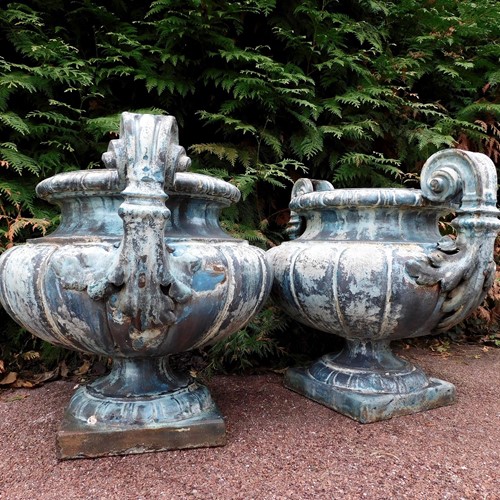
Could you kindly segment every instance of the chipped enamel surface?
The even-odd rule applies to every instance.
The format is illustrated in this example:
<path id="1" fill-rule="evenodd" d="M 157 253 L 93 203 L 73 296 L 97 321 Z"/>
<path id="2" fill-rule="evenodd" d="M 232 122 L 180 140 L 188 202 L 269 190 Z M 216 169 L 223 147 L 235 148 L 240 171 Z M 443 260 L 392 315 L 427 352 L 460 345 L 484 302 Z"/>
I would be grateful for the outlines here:
<path id="1" fill-rule="evenodd" d="M 215 407 L 206 389 L 171 374 L 166 358 L 170 355 L 220 340 L 244 326 L 263 305 L 269 293 L 272 276 L 263 251 L 225 233 L 218 222 L 221 209 L 237 201 L 241 193 L 231 184 L 204 175 L 185 172 L 191 162 L 178 142 L 176 120 L 171 117 L 123 113 L 120 138 L 112 142 L 103 157 L 106 169 L 65 173 L 43 181 L 37 188 L 38 195 L 61 207 L 62 221 L 55 233 L 4 252 L 0 260 L 0 300 L 11 316 L 35 335 L 59 346 L 114 357 L 112 374 L 77 392 L 67 414 L 85 427 L 89 418 L 97 418 L 94 426 L 106 433 L 106 423 L 113 419 L 112 426 L 167 425 L 182 418 L 197 418 L 196 437 L 200 432 L 199 421 L 206 412 L 217 430 L 215 442 L 220 444 L 223 425 L 220 415 L 213 423 Z M 154 381 L 147 390 L 142 386 L 145 379 Z M 126 404 L 119 399 L 125 395 L 134 396 Z"/>
<path id="2" fill-rule="evenodd" d="M 290 371 L 285 383 L 292 389 L 359 420 L 371 421 L 451 403 L 454 396 L 449 384 L 439 381 L 430 382 L 423 372 L 396 358 L 387 347 L 390 340 L 431 334 L 443 331 L 460 322 L 480 304 L 492 282 L 494 274 L 493 245 L 500 226 L 496 204 L 496 168 L 485 155 L 447 149 L 429 158 L 422 171 L 422 190 L 400 189 L 335 189 L 327 183 L 300 179 L 292 191 L 290 235 L 292 240 L 268 251 L 267 256 L 274 270 L 273 294 L 283 309 L 296 320 L 312 327 L 344 337 L 347 341 L 345 349 L 337 354 L 326 355 L 304 371 Z M 438 229 L 439 217 L 452 212 L 458 213 L 453 222 L 458 234 L 456 239 L 441 236 Z M 398 396 L 400 403 L 390 405 L 393 410 L 382 412 L 378 405 L 389 404 L 380 396 L 387 393 Z M 346 395 L 346 391 L 352 391 L 352 397 Z"/>

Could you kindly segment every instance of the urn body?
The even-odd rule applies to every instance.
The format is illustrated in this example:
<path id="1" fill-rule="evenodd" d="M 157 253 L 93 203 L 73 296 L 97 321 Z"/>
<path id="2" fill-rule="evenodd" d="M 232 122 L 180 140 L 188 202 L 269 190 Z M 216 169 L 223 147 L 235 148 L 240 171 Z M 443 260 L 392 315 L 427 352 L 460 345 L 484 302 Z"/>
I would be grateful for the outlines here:
<path id="1" fill-rule="evenodd" d="M 109 300 L 97 299 L 89 290 L 103 280 L 115 264 L 117 251 L 123 238 L 123 223 L 117 212 L 123 201 L 116 170 L 92 170 L 61 174 L 38 185 L 38 194 L 61 206 L 62 220 L 57 230 L 49 236 L 36 239 L 7 251 L 0 262 L 0 292 L 4 307 L 16 321 L 38 337 L 61 347 L 112 357 L 166 356 L 218 341 L 243 327 L 262 305 L 268 293 L 271 276 L 262 250 L 225 233 L 219 225 L 220 210 L 240 197 L 237 189 L 217 179 L 187 172 L 177 173 L 165 203 L 172 214 L 165 227 L 163 240 L 168 253 L 175 282 L 171 287 L 160 285 L 160 292 L 165 298 L 165 307 L 158 312 L 157 325 L 145 334 L 143 326 L 152 318 L 126 316 L 114 306 L 114 296 L 122 290 L 111 291 Z M 137 239 L 142 238 L 140 225 L 137 229 Z M 142 255 L 146 267 L 150 256 Z M 176 295 L 189 294 L 186 301 Z M 171 291 L 174 286 L 181 288 L 183 292 Z"/>

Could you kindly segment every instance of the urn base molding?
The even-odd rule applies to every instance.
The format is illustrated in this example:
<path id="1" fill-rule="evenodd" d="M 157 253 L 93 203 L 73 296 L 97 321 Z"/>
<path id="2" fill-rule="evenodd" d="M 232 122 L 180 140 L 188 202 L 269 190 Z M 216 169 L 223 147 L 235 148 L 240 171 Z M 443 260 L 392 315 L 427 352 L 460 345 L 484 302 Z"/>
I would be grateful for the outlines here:
<path id="1" fill-rule="evenodd" d="M 222 446 L 226 444 L 225 425 L 222 417 L 217 409 L 200 417 L 187 419 L 181 422 L 166 423 L 154 426 L 136 426 L 128 429 L 99 426 L 89 427 L 77 421 L 69 415 L 65 416 L 57 435 L 58 459 L 93 458 L 107 456 L 135 454 L 180 449 Z"/>
<path id="2" fill-rule="evenodd" d="M 57 435 L 58 455 L 60 459 L 91 458 L 106 456 L 121 455 L 189 448 L 222 446 L 226 444 L 225 423 L 223 418 L 205 386 L 193 382 L 187 386 L 162 395 L 122 398 L 114 398 L 95 393 L 90 386 L 80 388 L 74 395 L 66 411 Z"/>
<path id="3" fill-rule="evenodd" d="M 168 357 L 155 358 L 115 358 L 110 373 L 79 389 L 74 393 L 66 410 L 57 438 L 58 451 L 60 459 L 84 458 L 141 453 L 174 449 L 219 446 L 226 444 L 224 421 L 207 388 L 190 377 L 181 375 L 171 369 Z"/>
<path id="4" fill-rule="evenodd" d="M 308 398 L 362 423 L 370 423 L 419 412 L 453 404 L 456 398 L 455 386 L 448 382 L 426 376 L 423 371 L 408 362 L 394 355 L 389 349 L 387 342 L 366 343 L 363 356 L 356 356 L 352 346 L 353 342 L 348 342 L 348 346 L 338 354 L 325 355 L 307 368 L 289 368 L 285 375 L 284 383 L 286 387 Z M 359 350 L 361 343 L 356 343 Z"/>

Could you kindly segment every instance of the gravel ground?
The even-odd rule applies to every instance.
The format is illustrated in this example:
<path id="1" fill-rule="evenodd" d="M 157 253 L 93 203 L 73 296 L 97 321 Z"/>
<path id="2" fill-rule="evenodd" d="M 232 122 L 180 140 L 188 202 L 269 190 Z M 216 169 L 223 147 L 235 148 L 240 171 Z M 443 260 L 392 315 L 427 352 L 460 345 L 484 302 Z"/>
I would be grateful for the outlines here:
<path id="1" fill-rule="evenodd" d="M 228 445 L 222 448 L 174 451 L 131 456 L 58 462 L 55 452 L 55 434 L 74 387 L 73 383 L 58 381 L 34 390 L 3 390 L 0 395 L 0 498 L 5 499 L 198 499 L 340 499 L 344 498 L 393 499 L 407 498 L 418 499 L 500 499 L 500 349 L 483 350 L 477 346 L 458 346 L 451 349 L 447 356 L 436 356 L 430 351 L 412 347 L 402 353 L 425 369 L 428 374 L 450 381 L 457 386 L 458 402 L 452 406 L 372 424 L 360 424 L 285 389 L 278 374 L 214 377 L 209 384 L 213 395 L 226 419 L 228 432 Z"/>

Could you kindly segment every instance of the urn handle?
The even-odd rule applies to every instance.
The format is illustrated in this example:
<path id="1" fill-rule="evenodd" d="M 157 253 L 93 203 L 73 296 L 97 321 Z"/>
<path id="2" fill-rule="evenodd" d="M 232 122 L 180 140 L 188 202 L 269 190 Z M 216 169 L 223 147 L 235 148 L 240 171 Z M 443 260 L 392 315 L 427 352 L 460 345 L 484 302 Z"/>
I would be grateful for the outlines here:
<path id="1" fill-rule="evenodd" d="M 294 184 L 291 195 L 291 200 L 297 197 L 307 194 L 320 191 L 330 191 L 334 189 L 333 185 L 329 182 L 324 180 L 319 180 L 304 178 L 299 178 Z M 305 219 L 297 214 L 294 210 L 290 210 L 290 219 L 287 225 L 285 232 L 291 240 L 295 239 L 302 235 L 305 230 Z"/>
<path id="2" fill-rule="evenodd" d="M 191 163 L 184 150 L 178 143 L 178 128 L 174 117 L 155 115 L 123 113 L 121 118 L 120 139 L 111 141 L 108 151 L 102 157 L 107 168 L 116 168 L 122 185 L 124 201 L 119 208 L 119 214 L 123 221 L 124 234 L 108 270 L 103 278 L 87 285 L 87 292 L 93 300 L 107 300 L 108 312 L 111 321 L 124 326 L 136 339 L 142 335 L 155 336 L 162 326 L 171 325 L 176 321 L 175 305 L 187 301 L 193 292 L 188 285 L 191 276 L 184 276 L 187 267 L 176 265 L 176 259 L 165 243 L 165 226 L 171 215 L 165 204 L 167 197 L 165 190 L 172 187 L 176 171 L 186 169 Z M 192 261 L 187 272 L 192 272 L 198 263 Z"/>
<path id="3" fill-rule="evenodd" d="M 434 154 L 427 160 L 422 169 L 421 176 L 421 189 L 424 197 L 434 202 L 451 202 L 457 205 L 459 217 L 464 213 L 490 216 L 496 219 L 499 213 L 496 207 L 498 187 L 496 169 L 490 158 L 483 154 L 454 149 L 447 149 Z M 483 218 L 483 222 L 488 223 L 487 218 Z"/>
<path id="4" fill-rule="evenodd" d="M 421 188 L 423 196 L 432 202 L 443 203 L 451 203 L 455 207 L 456 215 L 451 224 L 457 231 L 456 240 L 447 235 L 437 242 L 435 250 L 423 257 L 409 261 L 406 269 L 418 284 L 432 286 L 439 283 L 444 300 L 442 307 L 443 317 L 436 330 L 443 331 L 465 319 L 483 300 L 494 279 L 496 267 L 493 257 L 494 242 L 500 229 L 499 211 L 496 207 L 497 178 L 495 165 L 486 155 L 454 149 L 448 149 L 432 155 L 423 166 L 421 177 Z"/>

